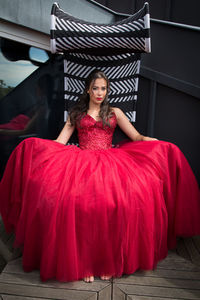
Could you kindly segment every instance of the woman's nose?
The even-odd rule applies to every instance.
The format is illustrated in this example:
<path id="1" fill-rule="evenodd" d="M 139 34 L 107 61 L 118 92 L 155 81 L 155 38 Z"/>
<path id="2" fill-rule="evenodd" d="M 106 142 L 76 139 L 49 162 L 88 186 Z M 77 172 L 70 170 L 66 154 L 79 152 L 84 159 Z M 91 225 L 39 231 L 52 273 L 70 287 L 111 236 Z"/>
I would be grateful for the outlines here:
<path id="1" fill-rule="evenodd" d="M 100 90 L 98 90 L 98 95 L 101 95 L 102 93 L 102 91 Z"/>

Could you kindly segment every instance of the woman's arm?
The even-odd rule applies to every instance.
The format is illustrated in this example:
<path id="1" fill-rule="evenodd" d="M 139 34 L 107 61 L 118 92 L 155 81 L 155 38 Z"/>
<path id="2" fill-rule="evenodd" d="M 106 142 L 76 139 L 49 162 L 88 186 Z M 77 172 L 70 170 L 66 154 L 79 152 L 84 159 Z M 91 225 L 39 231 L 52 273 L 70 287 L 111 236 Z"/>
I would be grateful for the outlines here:
<path id="1" fill-rule="evenodd" d="M 133 141 L 148 141 L 155 140 L 157 139 L 141 135 L 129 121 L 128 119 L 122 111 L 118 108 L 112 108 L 112 109 L 115 113 L 117 119 L 117 123 L 124 133 Z"/>
<path id="2" fill-rule="evenodd" d="M 68 141 L 75 129 L 75 126 L 71 126 L 70 120 L 69 116 L 62 130 L 56 140 L 53 141 L 55 141 L 65 145 Z"/>

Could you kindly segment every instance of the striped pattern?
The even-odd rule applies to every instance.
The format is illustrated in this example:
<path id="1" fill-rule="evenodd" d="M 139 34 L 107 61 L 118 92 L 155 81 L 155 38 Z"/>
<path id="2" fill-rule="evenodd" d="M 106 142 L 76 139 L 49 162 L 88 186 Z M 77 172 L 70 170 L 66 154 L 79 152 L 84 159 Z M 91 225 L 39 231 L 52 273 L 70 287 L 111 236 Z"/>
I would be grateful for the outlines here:
<path id="1" fill-rule="evenodd" d="M 65 12 L 55 3 L 52 8 L 51 19 L 51 49 L 52 53 L 60 53 L 64 54 L 64 74 L 65 106 L 65 116 L 67 116 L 67 112 L 75 103 L 79 98 L 84 88 L 84 83 L 86 78 L 92 70 L 97 69 L 101 70 L 106 74 L 110 81 L 111 90 L 109 96 L 109 100 L 112 106 L 117 106 L 123 110 L 131 122 L 135 122 L 136 118 L 136 101 L 137 99 L 141 52 L 150 52 L 150 28 L 148 3 L 145 3 L 144 7 L 135 14 L 121 21 L 110 24 L 98 24 L 84 21 L 73 17 Z"/>
<path id="2" fill-rule="evenodd" d="M 136 110 L 136 105 L 138 86 L 140 63 L 140 54 L 127 54 L 112 56 L 107 56 L 105 60 L 98 56 L 85 55 L 77 53 L 67 54 L 64 61 L 64 78 L 65 100 L 66 105 L 65 110 L 69 111 L 69 108 L 73 106 L 83 92 L 85 80 L 90 72 L 95 69 L 100 69 L 106 74 L 110 81 L 110 85 L 109 102 L 114 106 L 120 107 L 124 111 L 131 122 L 135 122 Z"/>
<path id="3" fill-rule="evenodd" d="M 145 3 L 144 7 L 137 13 L 121 21 L 111 24 L 97 24 L 80 20 L 69 15 L 59 8 L 58 4 L 54 4 L 52 8 L 51 23 L 51 49 L 52 53 L 73 52 L 82 52 L 92 54 L 95 48 L 95 52 L 101 55 L 110 53 L 112 48 L 112 53 L 143 52 L 150 52 L 150 33 L 149 28 L 150 28 L 148 8 L 148 4 Z"/>

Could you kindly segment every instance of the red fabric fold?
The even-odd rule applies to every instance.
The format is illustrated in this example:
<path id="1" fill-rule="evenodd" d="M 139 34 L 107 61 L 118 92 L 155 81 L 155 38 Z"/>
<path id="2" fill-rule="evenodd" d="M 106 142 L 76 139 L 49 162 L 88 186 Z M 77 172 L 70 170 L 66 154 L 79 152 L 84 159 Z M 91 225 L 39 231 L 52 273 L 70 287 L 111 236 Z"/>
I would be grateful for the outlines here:
<path id="1" fill-rule="evenodd" d="M 52 278 L 62 281 L 68 281 L 77 280 L 89 275 L 101 276 L 106 274 L 116 276 L 124 274 L 131 274 L 138 269 L 148 270 L 153 269 L 160 260 L 167 256 L 168 250 L 176 246 L 176 236 L 200 235 L 200 201 L 198 184 L 186 159 L 178 147 L 170 143 L 161 141 L 135 142 L 126 143 L 116 148 L 93 150 L 87 149 L 83 150 L 75 146 L 65 146 L 53 141 L 34 138 L 29 138 L 20 143 L 10 157 L 2 180 L 0 184 L 0 211 L 7 230 L 14 230 L 16 235 L 15 246 L 23 246 L 23 266 L 25 271 L 40 269 L 41 279 L 46 280 Z"/>

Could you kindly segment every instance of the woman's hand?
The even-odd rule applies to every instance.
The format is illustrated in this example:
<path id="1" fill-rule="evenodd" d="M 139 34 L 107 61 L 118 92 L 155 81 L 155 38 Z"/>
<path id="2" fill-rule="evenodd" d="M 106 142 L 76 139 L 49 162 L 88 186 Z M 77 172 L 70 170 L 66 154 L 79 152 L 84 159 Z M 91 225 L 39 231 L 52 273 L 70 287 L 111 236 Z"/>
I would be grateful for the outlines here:
<path id="1" fill-rule="evenodd" d="M 154 141 L 159 139 L 149 137 L 147 136 L 143 136 L 142 142 L 143 141 Z"/>
<path id="2" fill-rule="evenodd" d="M 74 131 L 75 127 L 76 126 L 71 126 L 70 119 L 68 118 L 61 132 L 57 138 L 58 139 L 54 140 L 56 142 L 66 145 L 66 144 Z"/>

